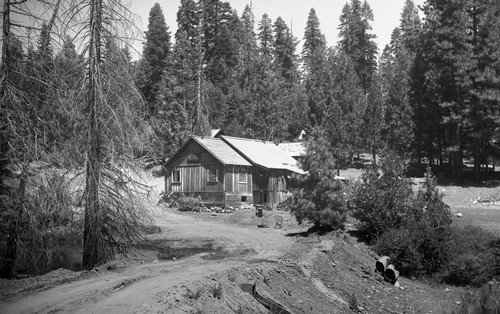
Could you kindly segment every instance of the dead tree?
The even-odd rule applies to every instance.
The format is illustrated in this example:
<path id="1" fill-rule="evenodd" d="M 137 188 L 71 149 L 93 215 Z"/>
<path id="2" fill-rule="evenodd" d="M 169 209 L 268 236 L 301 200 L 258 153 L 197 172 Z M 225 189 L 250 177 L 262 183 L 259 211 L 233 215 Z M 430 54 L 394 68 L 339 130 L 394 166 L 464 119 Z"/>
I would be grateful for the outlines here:
<path id="1" fill-rule="evenodd" d="M 100 199 L 100 192 L 102 165 L 102 142 L 100 129 L 99 112 L 100 103 L 98 87 L 99 72 L 102 65 L 101 39 L 102 27 L 102 0 L 91 0 L 90 5 L 89 34 L 88 56 L 87 91 L 87 109 L 89 113 L 88 128 L 88 147 L 87 151 L 88 155 L 86 171 L 85 210 L 83 242 L 83 265 L 88 268 L 92 268 L 105 259 L 103 250 L 104 246 L 101 242 L 100 234 L 103 227 Z"/>
<path id="2" fill-rule="evenodd" d="M 88 15 L 84 15 L 80 33 L 86 55 L 85 108 L 84 115 L 86 122 L 86 147 L 83 153 L 86 157 L 85 184 L 84 192 L 83 265 L 88 270 L 113 257 L 115 252 L 126 253 L 132 242 L 140 237 L 144 226 L 149 223 L 149 216 L 143 202 L 148 187 L 133 179 L 130 174 L 123 171 L 122 166 L 134 171 L 133 151 L 140 141 L 141 115 L 133 109 L 141 99 L 128 72 L 118 65 L 112 63 L 114 59 L 111 54 L 118 51 L 110 48 L 106 52 L 104 47 L 114 47 L 110 43 L 118 40 L 117 33 L 131 27 L 130 12 L 117 0 L 89 0 L 73 2 L 68 14 L 88 9 Z"/>
<path id="3" fill-rule="evenodd" d="M 70 0 L 49 2 L 41 1 L 21 1 L 5 0 L 2 9 L 2 58 L 0 64 L 0 147 L 1 184 L 0 203 L 0 223 L 2 235 L 8 234 L 9 238 L 4 240 L 8 247 L 7 254 L 0 262 L 3 278 L 12 275 L 20 237 L 23 233 L 22 228 L 32 228 L 27 224 L 18 223 L 26 220 L 30 208 L 24 197 L 28 167 L 34 156 L 39 156 L 36 143 L 29 142 L 36 138 L 36 124 L 28 114 L 26 109 L 35 107 L 21 85 L 12 84 L 17 75 L 23 75 L 22 71 L 14 68 L 20 62 L 14 62 L 13 47 L 12 28 L 20 25 L 10 22 L 10 9 L 14 6 L 23 6 L 22 12 L 30 12 L 30 5 L 45 5 L 55 13 L 47 18 L 49 31 L 63 31 L 62 35 L 53 33 L 54 37 L 65 38 L 64 30 L 71 30 L 75 35 L 74 39 L 85 58 L 86 78 L 80 85 L 68 85 L 64 93 L 71 92 L 72 96 L 63 102 L 75 127 L 67 129 L 72 138 L 85 138 L 85 145 L 74 144 L 65 156 L 76 153 L 85 158 L 86 170 L 81 174 L 85 176 L 83 191 L 83 203 L 86 211 L 83 220 L 83 259 L 85 268 L 91 268 L 111 257 L 116 252 L 126 253 L 132 242 L 140 236 L 144 226 L 150 222 L 143 200 L 147 193 L 147 187 L 135 180 L 135 175 L 121 171 L 122 166 L 134 169 L 133 150 L 140 150 L 142 118 L 139 112 L 133 108 L 141 101 L 129 73 L 121 67 L 111 63 L 104 49 L 106 42 L 114 38 L 124 39 L 123 33 L 131 31 L 123 27 L 131 26 L 131 15 L 118 0 Z M 9 188 L 5 182 L 12 182 L 10 174 L 17 175 L 15 189 Z M 26 25 L 32 30 L 34 25 Z"/>

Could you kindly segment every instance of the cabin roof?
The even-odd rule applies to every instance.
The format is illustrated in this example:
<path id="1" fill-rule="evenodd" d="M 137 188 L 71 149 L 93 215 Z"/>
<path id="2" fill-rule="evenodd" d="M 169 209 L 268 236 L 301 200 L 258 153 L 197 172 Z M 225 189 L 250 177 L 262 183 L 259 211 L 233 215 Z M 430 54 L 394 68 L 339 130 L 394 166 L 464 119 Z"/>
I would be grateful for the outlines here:
<path id="1" fill-rule="evenodd" d="M 219 138 L 209 138 L 205 137 L 191 136 L 181 147 L 174 155 L 176 155 L 192 140 L 200 144 L 203 148 L 224 165 L 251 166 L 253 166 L 248 161 L 226 143 Z M 166 162 L 165 167 L 169 165 L 169 161 L 173 159 L 171 158 Z"/>
<path id="2" fill-rule="evenodd" d="M 217 136 L 223 135 L 223 130 L 221 129 L 212 129 L 211 132 L 211 137 L 214 138 L 219 137 Z"/>
<path id="3" fill-rule="evenodd" d="M 220 136 L 220 138 L 227 143 L 239 153 L 252 163 L 267 169 L 281 169 L 303 174 L 305 172 L 299 167 L 297 162 L 295 159 L 285 152 L 272 142 L 267 142 L 256 140 L 224 136 Z"/>
<path id="4" fill-rule="evenodd" d="M 294 157 L 305 155 L 306 151 L 306 147 L 304 146 L 303 142 L 291 142 L 287 143 L 281 143 L 277 146 L 291 156 Z"/>

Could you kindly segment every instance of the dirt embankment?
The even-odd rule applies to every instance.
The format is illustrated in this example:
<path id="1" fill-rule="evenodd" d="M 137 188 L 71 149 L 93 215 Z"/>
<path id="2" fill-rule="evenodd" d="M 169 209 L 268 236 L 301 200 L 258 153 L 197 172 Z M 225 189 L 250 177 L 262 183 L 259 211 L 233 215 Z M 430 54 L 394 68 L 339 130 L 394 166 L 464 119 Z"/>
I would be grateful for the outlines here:
<path id="1" fill-rule="evenodd" d="M 399 278 L 399 288 L 387 282 L 374 271 L 375 255 L 363 244 L 343 231 L 325 235 L 307 234 L 290 220 L 288 230 L 272 228 L 274 212 L 266 212 L 263 220 L 268 221 L 270 228 L 256 228 L 259 219 L 249 210 L 214 217 L 207 213 L 181 214 L 168 210 L 156 219 L 163 232 L 150 236 L 142 258 L 115 260 L 91 272 L 72 272 L 59 270 L 40 277 L 11 281 L 0 281 L 0 313 L 53 313 L 58 312 L 107 313 L 266 313 L 270 310 L 255 298 L 252 289 L 254 284 L 260 301 L 267 300 L 292 313 L 348 313 L 354 311 L 368 313 L 441 313 L 457 308 L 464 291 L 457 288 L 433 287 L 405 278 Z M 197 254 L 189 256 L 189 252 Z"/>

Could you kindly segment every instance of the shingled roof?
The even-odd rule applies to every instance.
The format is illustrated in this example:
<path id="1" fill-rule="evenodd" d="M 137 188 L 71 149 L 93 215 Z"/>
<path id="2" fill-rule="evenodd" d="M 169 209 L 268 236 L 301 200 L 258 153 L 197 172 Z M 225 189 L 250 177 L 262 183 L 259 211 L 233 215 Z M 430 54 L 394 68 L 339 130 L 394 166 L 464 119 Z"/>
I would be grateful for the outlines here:
<path id="1" fill-rule="evenodd" d="M 272 142 L 267 142 L 256 140 L 224 136 L 219 136 L 223 141 L 227 143 L 239 153 L 252 163 L 267 169 L 281 169 L 303 174 L 305 172 L 301 169 L 300 169 L 296 160 Z"/>
<path id="2" fill-rule="evenodd" d="M 298 157 L 306 154 L 306 148 L 303 143 L 304 142 L 292 142 L 288 143 L 281 143 L 277 146 L 288 154 L 293 157 Z"/>
<path id="3" fill-rule="evenodd" d="M 181 147 L 178 152 L 192 140 L 196 141 L 199 144 L 204 148 L 214 157 L 219 160 L 222 164 L 226 165 L 247 166 L 253 166 L 248 161 L 226 143 L 219 138 L 209 138 L 205 137 L 191 136 Z M 167 166 L 170 160 L 164 165 Z"/>

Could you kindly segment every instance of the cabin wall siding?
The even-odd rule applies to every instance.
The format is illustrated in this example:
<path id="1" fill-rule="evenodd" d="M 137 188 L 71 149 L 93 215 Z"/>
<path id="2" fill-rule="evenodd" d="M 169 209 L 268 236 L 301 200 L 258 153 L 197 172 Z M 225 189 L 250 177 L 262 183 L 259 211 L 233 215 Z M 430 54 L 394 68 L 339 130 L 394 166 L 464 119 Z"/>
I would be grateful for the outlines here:
<path id="1" fill-rule="evenodd" d="M 225 177 L 226 199 L 227 206 L 240 206 L 244 205 L 253 204 L 253 197 L 252 193 L 253 189 L 252 182 L 252 172 L 251 167 L 243 166 L 226 166 Z M 240 174 L 243 174 L 246 178 L 246 183 L 240 182 Z"/>
<path id="2" fill-rule="evenodd" d="M 203 147 L 195 141 L 191 141 L 172 157 L 166 170 L 165 181 L 165 193 L 175 192 L 200 196 L 206 206 L 239 206 L 249 204 L 253 204 L 253 186 L 252 167 L 248 166 L 243 166 L 223 165 L 218 159 L 213 156 Z M 218 173 L 217 182 L 209 182 L 209 169 L 217 169 Z M 172 182 L 172 177 L 173 171 L 180 171 L 180 183 Z M 239 183 L 239 177 L 240 173 L 244 173 L 247 179 L 245 183 Z"/>
<path id="3" fill-rule="evenodd" d="M 223 205 L 225 201 L 224 181 L 224 168 L 221 162 L 214 157 L 195 141 L 192 141 L 178 152 L 169 163 L 165 178 L 165 193 L 175 192 L 200 196 L 205 204 L 209 205 L 212 204 Z M 218 173 L 217 182 L 209 182 L 209 169 L 217 169 Z M 180 183 L 172 182 L 172 177 L 173 171 L 180 171 Z"/>
<path id="4" fill-rule="evenodd" d="M 223 168 L 218 165 L 210 165 L 206 166 L 196 166 L 180 167 L 169 169 L 169 174 L 168 172 L 166 184 L 169 187 L 168 192 L 209 192 L 224 191 L 224 185 L 222 181 L 223 176 Z M 208 182 L 208 168 L 218 169 L 218 182 Z M 174 170 L 180 171 L 180 183 L 172 182 L 172 174 Z"/>
<path id="5" fill-rule="evenodd" d="M 290 171 L 278 169 L 271 169 L 267 172 L 262 169 L 256 168 L 254 170 L 254 187 L 253 195 L 255 204 L 262 204 L 266 203 L 274 208 L 281 202 L 284 201 L 288 193 L 287 186 L 286 177 L 290 175 Z"/>
<path id="6" fill-rule="evenodd" d="M 245 195 L 251 195 L 253 190 L 252 181 L 252 171 L 250 167 L 240 166 L 227 166 L 225 169 L 225 189 L 227 193 L 237 193 Z M 246 177 L 246 183 L 239 182 L 240 174 L 244 174 Z"/>

